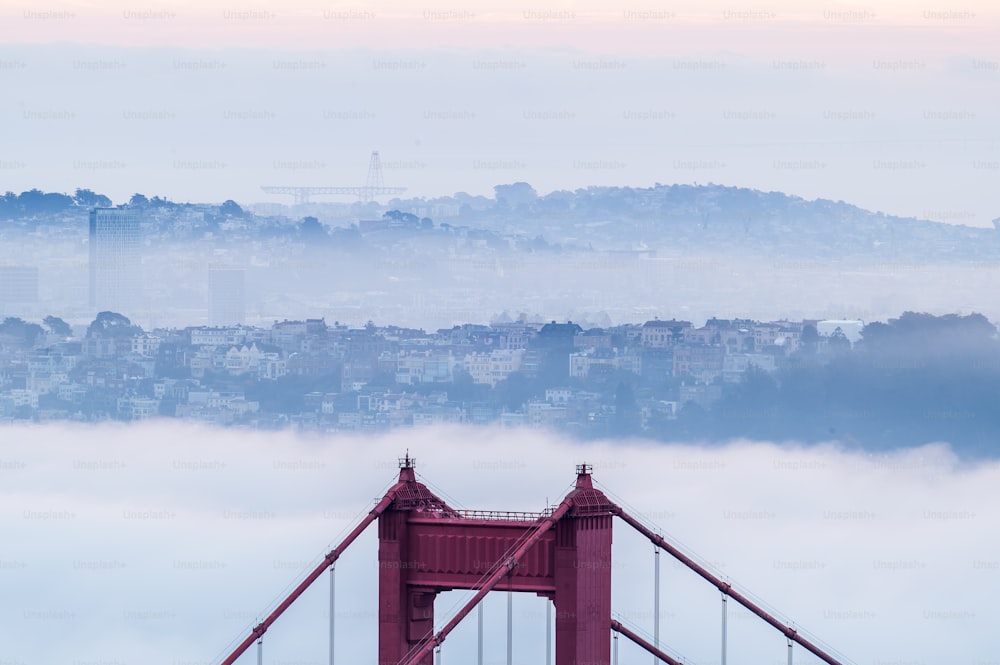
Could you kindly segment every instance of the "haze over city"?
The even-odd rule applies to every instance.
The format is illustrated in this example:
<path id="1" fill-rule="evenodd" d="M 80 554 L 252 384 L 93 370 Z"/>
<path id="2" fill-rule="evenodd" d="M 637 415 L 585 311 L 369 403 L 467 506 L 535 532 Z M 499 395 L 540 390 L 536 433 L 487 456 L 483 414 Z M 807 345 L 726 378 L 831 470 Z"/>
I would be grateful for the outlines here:
<path id="1" fill-rule="evenodd" d="M 992 2 L 794 2 L 442 4 L 250 0 L 54 1 L 0 6 L 0 368 L 0 664 L 218 664 L 374 505 L 414 456 L 418 479 L 460 510 L 544 511 L 561 502 L 581 467 L 607 494 L 709 569 L 847 665 L 995 664 L 1000 414 L 1000 9 Z M 371 527 L 337 562 L 336 648 L 328 654 L 325 577 L 268 630 L 262 659 L 274 665 L 372 661 L 381 655 L 378 536 Z M 689 664 L 718 665 L 720 591 L 665 555 L 659 643 Z M 575 559 L 572 568 L 611 569 L 611 609 L 622 623 L 653 634 L 653 547 L 617 521 L 610 559 Z M 542 662 L 547 600 L 532 593 L 513 594 L 513 653 L 506 654 L 506 593 L 486 598 L 486 662 Z M 728 663 L 785 663 L 786 637 L 729 601 Z M 472 615 L 442 645 L 436 663 L 473 662 L 478 644 Z M 472 594 L 447 590 L 434 599 L 434 631 Z M 622 638 L 623 662 L 651 656 Z M 794 663 L 822 662 L 797 645 Z"/>

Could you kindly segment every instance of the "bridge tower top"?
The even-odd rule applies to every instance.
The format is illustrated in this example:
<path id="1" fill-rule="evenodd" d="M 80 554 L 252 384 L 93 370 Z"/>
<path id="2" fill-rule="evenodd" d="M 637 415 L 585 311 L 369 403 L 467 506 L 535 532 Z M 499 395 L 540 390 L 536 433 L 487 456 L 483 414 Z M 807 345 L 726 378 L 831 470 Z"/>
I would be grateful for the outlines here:
<path id="1" fill-rule="evenodd" d="M 404 458 L 398 458 L 398 462 L 400 470 L 399 479 L 400 482 L 415 481 L 415 458 L 410 457 L 407 449 Z"/>
<path id="2" fill-rule="evenodd" d="M 593 485 L 591 476 L 593 469 L 592 465 L 584 463 L 576 466 L 577 479 L 575 485 L 577 489 L 593 489 Z"/>

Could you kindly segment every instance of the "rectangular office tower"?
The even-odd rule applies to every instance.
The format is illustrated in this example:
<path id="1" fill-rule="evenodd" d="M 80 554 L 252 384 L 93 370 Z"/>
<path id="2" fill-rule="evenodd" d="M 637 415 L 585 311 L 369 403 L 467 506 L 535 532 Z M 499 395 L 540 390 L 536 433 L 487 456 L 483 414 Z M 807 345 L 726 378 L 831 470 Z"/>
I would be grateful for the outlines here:
<path id="1" fill-rule="evenodd" d="M 140 306 L 142 293 L 139 220 L 136 211 L 123 208 L 95 208 L 90 211 L 89 230 L 89 260 L 90 278 L 89 305 L 101 311 L 109 310 L 129 316 Z"/>
<path id="2" fill-rule="evenodd" d="M 245 321 L 245 273 L 244 269 L 219 268 L 209 268 L 208 278 L 209 296 L 209 320 L 211 326 L 223 326 L 242 325 Z"/>

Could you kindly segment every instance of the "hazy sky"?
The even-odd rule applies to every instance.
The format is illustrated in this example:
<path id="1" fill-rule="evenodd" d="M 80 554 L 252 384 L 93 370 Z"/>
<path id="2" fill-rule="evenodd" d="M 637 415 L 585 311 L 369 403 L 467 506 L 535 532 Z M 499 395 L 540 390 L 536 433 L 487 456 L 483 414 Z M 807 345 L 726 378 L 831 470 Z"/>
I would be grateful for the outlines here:
<path id="1" fill-rule="evenodd" d="M 490 194 L 494 184 L 526 179 L 541 192 L 599 184 L 648 186 L 656 182 L 712 182 L 842 200 L 889 213 L 985 227 L 1000 214 L 1000 52 L 998 11 L 994 3 L 768 3 L 750 8 L 739 3 L 700 3 L 696 8 L 672 3 L 388 4 L 300 2 L 53 2 L 38 4 L 5 2 L 0 9 L 0 121 L 6 129 L 0 159 L 0 187 L 5 190 L 94 188 L 121 202 L 136 191 L 183 200 L 258 202 L 266 199 L 260 185 L 363 185 L 371 151 L 380 150 L 387 185 L 406 186 L 410 195 L 433 196 L 462 191 Z"/>
<path id="2" fill-rule="evenodd" d="M 212 663 L 332 546 L 395 480 L 397 458 L 408 448 L 423 479 L 461 508 L 536 510 L 560 500 L 573 481 L 576 463 L 593 463 L 595 479 L 623 504 L 774 609 L 860 665 L 993 662 L 998 615 L 993 594 L 1000 580 L 998 520 L 1000 465 L 963 466 L 945 447 L 929 446 L 878 458 L 825 446 L 805 448 L 758 443 L 713 448 L 635 443 L 573 443 L 540 432 L 461 428 L 407 430 L 377 438 L 340 435 L 321 439 L 284 432 L 215 431 L 189 424 L 163 423 L 116 427 L 7 427 L 0 459 L 0 635 L 5 663 Z M 661 640 L 693 663 L 718 662 L 719 592 L 663 555 Z M 375 530 L 365 533 L 337 565 L 338 662 L 371 662 L 376 649 Z M 265 663 L 326 663 L 327 586 L 324 578 L 265 637 Z M 613 610 L 646 631 L 652 630 L 652 546 L 617 522 L 613 554 Z M 730 663 L 785 663 L 784 638 L 734 606 L 730 610 Z M 541 662 L 544 642 L 544 602 L 530 595 L 516 597 L 516 662 Z M 503 662 L 506 598 L 497 593 L 487 599 L 489 660 Z M 475 617 L 444 644 L 444 662 L 468 662 L 475 656 Z M 439 596 L 437 626 L 443 625 L 464 594 Z M 648 657 L 627 643 L 620 646 L 626 663 Z M 816 662 L 797 649 L 796 664 Z"/>
<path id="3" fill-rule="evenodd" d="M 712 182 L 842 200 L 889 213 L 983 226 L 1000 215 L 1000 12 L 995 3 L 699 3 L 696 10 L 678 3 L 382 4 L 300 2 L 0 2 L 0 191 L 95 189 L 123 203 L 134 191 L 196 201 L 262 202 L 261 184 L 363 185 L 370 152 L 380 150 L 387 183 L 421 196 L 491 192 L 496 183 L 526 180 L 543 192 L 592 185 Z M 594 462 L 596 478 L 717 568 L 862 665 L 995 662 L 995 590 L 1000 580 L 997 464 L 965 468 L 945 448 L 923 448 L 876 460 L 857 452 L 747 444 L 714 449 L 639 444 L 573 444 L 541 434 L 458 429 L 401 431 L 379 439 L 205 430 L 189 425 L 4 428 L 0 477 L 0 663 L 210 663 L 361 514 L 395 477 L 395 458 L 407 448 L 418 457 L 418 470 L 465 507 L 535 510 L 563 496 L 578 461 Z M 718 659 L 719 595 L 692 575 L 666 564 L 662 639 L 695 664 Z M 344 559 L 338 583 L 341 662 L 370 662 L 375 650 L 374 533 L 368 533 Z M 325 663 L 323 583 L 268 634 L 266 663 Z M 650 627 L 652 548 L 619 526 L 615 538 L 615 609 L 642 627 Z M 732 608 L 730 663 L 784 662 L 784 640 Z M 517 599 L 518 663 L 541 658 L 543 603 L 529 596 Z M 464 625 L 445 645 L 445 663 L 472 658 L 474 629 Z M 491 654 L 502 644 L 503 623 L 492 621 Z M 500 595 L 487 601 L 497 617 L 505 608 Z M 439 619 L 458 598 L 441 598 Z M 647 658 L 623 645 L 623 657 Z"/>

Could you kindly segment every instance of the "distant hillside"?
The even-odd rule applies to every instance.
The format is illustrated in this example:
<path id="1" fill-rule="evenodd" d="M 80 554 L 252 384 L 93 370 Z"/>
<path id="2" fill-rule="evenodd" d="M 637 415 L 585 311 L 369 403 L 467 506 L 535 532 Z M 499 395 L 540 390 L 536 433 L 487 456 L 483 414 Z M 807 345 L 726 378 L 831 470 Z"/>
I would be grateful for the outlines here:
<path id="1" fill-rule="evenodd" d="M 594 187 L 572 191 L 556 191 L 539 197 L 527 183 L 497 186 L 495 199 L 458 194 L 429 201 L 393 201 L 392 206 L 401 208 L 435 205 L 457 207 L 461 223 L 543 236 L 550 241 L 603 248 L 665 247 L 696 250 L 727 249 L 761 253 L 771 258 L 779 256 L 935 261 L 997 260 L 1000 256 L 1000 231 L 893 216 L 841 202 L 821 199 L 812 201 L 781 193 L 718 185 L 657 185 L 648 188 Z"/>
<path id="2" fill-rule="evenodd" d="M 647 248 L 665 252 L 737 253 L 745 257 L 800 259 L 857 259 L 867 262 L 1000 262 L 1000 230 L 897 217 L 870 211 L 844 202 L 820 199 L 812 201 L 782 193 L 716 185 L 661 185 L 645 188 L 595 186 L 573 191 L 558 190 L 541 196 L 527 183 L 496 185 L 494 198 L 459 193 L 433 199 L 394 199 L 385 206 L 374 204 L 328 204 L 336 212 L 329 221 L 379 218 L 389 210 L 429 218 L 434 216 L 444 229 L 459 226 L 523 240 L 541 238 L 569 249 L 620 250 Z M 73 196 L 34 190 L 17 195 L 9 191 L 0 198 L 0 222 L 30 227 L 83 216 L 90 207 L 111 204 L 106 196 L 78 188 Z M 198 208 L 205 223 L 215 231 L 219 222 L 253 217 L 232 201 L 219 204 L 177 204 L 159 197 L 148 198 L 137 192 L 128 203 L 170 226 L 173 219 Z M 258 218 L 252 226 L 263 237 L 290 230 L 285 220 L 301 218 L 298 208 L 285 218 Z"/>

